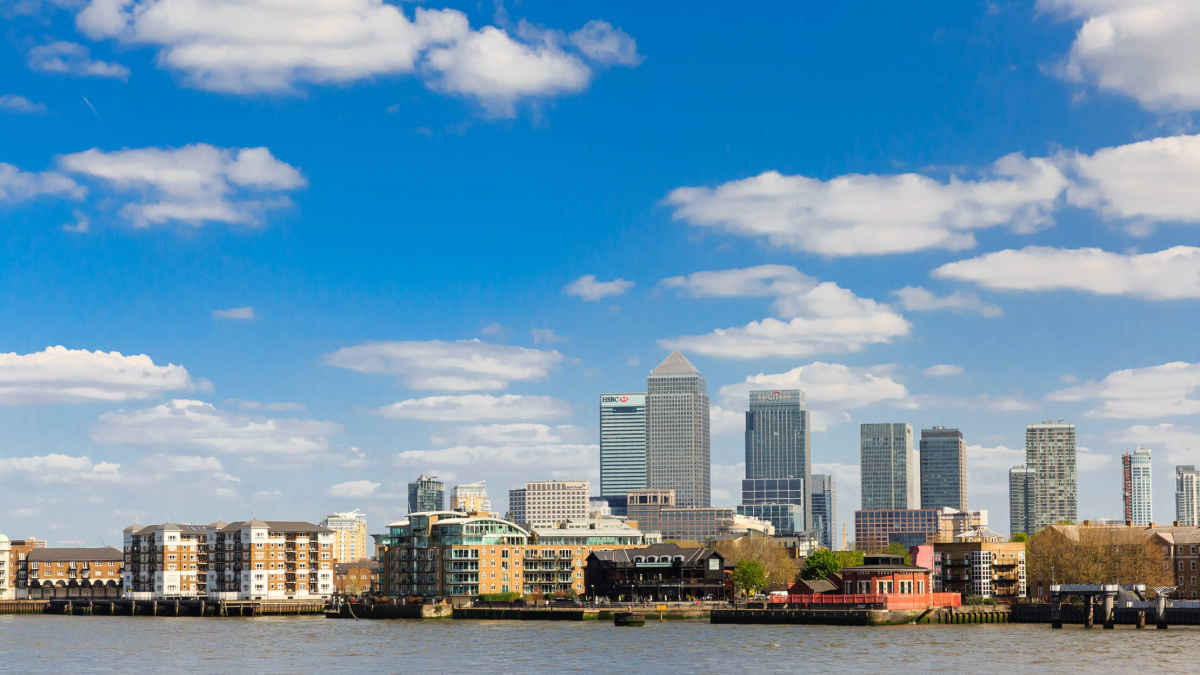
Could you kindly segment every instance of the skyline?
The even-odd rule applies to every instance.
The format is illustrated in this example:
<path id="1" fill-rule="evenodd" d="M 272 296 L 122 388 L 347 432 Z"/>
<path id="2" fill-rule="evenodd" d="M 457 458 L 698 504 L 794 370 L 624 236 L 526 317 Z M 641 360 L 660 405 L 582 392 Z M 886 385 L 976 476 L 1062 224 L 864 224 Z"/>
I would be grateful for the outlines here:
<path id="1" fill-rule="evenodd" d="M 961 429 L 967 442 L 968 508 L 988 510 L 992 530 L 1008 531 L 1008 468 L 1024 463 L 1024 425 L 1062 418 L 1078 428 L 1079 518 L 1121 518 L 1121 454 L 1143 445 L 1153 451 L 1154 511 L 1174 514 L 1174 466 L 1200 463 L 1200 362 L 1193 340 L 1200 274 L 1200 135 L 1194 135 L 1200 61 L 1171 52 L 1200 20 L 1189 7 L 1162 25 L 1135 27 L 1108 44 L 1088 41 L 1102 23 L 1129 27 L 1125 4 L 1070 0 L 874 7 L 869 16 L 783 3 L 733 10 L 617 3 L 348 3 L 381 28 L 341 69 L 325 50 L 338 36 L 301 38 L 288 21 L 276 27 L 310 62 L 248 58 L 272 37 L 248 28 L 227 63 L 204 60 L 205 49 L 232 39 L 219 24 L 184 27 L 189 0 L 156 0 L 159 23 L 104 2 L 26 0 L 0 9 L 10 28 L 0 69 L 0 237 L 0 489 L 12 497 L 0 516 L 0 533 L 109 543 L 130 523 L 303 516 L 307 520 L 360 507 L 377 527 L 404 514 L 408 482 L 430 473 L 451 484 L 486 480 L 499 512 L 509 489 L 540 479 L 587 479 L 599 491 L 599 394 L 643 391 L 648 371 L 678 347 L 706 377 L 711 399 L 712 504 L 738 504 L 749 389 L 802 389 L 811 415 L 812 473 L 835 475 L 842 523 L 859 504 L 858 423 L 903 423 Z M 294 4 L 321 26 L 340 17 L 308 0 Z M 508 55 L 509 71 L 486 67 Z"/>

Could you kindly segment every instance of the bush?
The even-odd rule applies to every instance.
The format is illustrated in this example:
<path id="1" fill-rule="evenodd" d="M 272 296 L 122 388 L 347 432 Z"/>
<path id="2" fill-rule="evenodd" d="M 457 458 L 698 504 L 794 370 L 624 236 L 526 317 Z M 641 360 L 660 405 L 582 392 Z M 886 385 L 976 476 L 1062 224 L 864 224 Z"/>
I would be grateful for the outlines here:
<path id="1" fill-rule="evenodd" d="M 996 599 L 992 597 L 987 597 L 976 595 L 971 595 L 963 597 L 962 604 L 967 605 L 981 606 L 982 605 L 995 606 L 997 603 Z"/>
<path id="2" fill-rule="evenodd" d="M 522 594 L 518 592 L 509 592 L 505 593 L 499 593 L 479 594 L 479 600 L 486 602 L 504 603 L 519 600 L 522 598 Z"/>

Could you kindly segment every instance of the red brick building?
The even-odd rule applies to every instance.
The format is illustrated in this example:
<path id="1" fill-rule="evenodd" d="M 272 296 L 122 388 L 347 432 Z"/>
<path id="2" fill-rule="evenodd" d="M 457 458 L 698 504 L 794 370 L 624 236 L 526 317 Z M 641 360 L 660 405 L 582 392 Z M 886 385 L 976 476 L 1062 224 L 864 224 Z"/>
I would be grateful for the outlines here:
<path id="1" fill-rule="evenodd" d="M 933 569 L 904 564 L 902 556 L 878 554 L 865 556 L 864 565 L 843 568 L 839 574 L 832 574 L 826 581 L 838 588 L 840 593 L 822 592 L 829 587 L 819 582 L 797 582 L 790 588 L 786 601 L 791 606 L 806 607 L 810 606 L 867 605 L 888 609 L 919 609 L 942 606 L 957 606 L 962 602 L 958 593 L 933 593 Z"/>

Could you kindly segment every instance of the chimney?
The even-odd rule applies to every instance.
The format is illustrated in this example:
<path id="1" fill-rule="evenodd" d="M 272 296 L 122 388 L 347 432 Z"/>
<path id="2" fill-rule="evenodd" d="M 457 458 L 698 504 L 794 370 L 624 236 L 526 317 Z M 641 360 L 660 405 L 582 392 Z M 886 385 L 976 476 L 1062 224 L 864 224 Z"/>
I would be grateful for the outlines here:
<path id="1" fill-rule="evenodd" d="M 1177 521 L 1173 521 L 1173 526 L 1175 527 L 1179 527 L 1180 525 L 1180 521 L 1176 520 Z"/>
<path id="2" fill-rule="evenodd" d="M 1156 523 L 1152 522 L 1149 524 L 1149 528 L 1153 529 L 1154 528 L 1156 527 Z"/>

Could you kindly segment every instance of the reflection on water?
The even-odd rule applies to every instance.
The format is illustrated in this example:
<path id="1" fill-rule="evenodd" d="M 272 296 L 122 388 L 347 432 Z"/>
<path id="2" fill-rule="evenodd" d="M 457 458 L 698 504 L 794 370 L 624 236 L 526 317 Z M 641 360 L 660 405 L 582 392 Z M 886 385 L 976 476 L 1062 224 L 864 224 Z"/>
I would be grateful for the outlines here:
<path id="1" fill-rule="evenodd" d="M 475 673 L 608 672 L 632 667 L 640 675 L 666 673 L 846 672 L 913 672 L 917 667 L 951 673 L 986 672 L 1198 672 L 1200 631 L 1186 628 L 1155 630 L 1069 628 L 1057 631 L 1041 625 L 938 625 L 866 628 L 842 627 L 708 625 L 701 622 L 649 622 L 644 628 L 617 628 L 608 623 L 328 620 L 320 617 L 247 619 L 116 617 L 0 616 L 0 672 L 76 671 L 81 672 L 245 671 L 288 673 L 323 671 L 389 673 L 414 670 Z"/>

